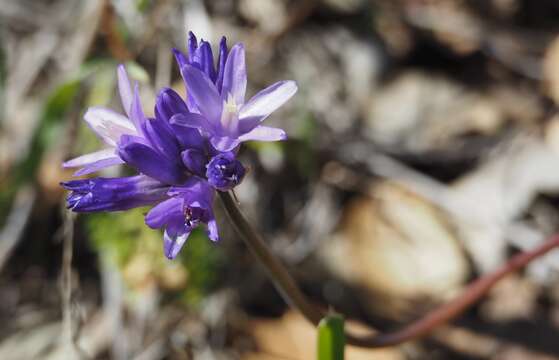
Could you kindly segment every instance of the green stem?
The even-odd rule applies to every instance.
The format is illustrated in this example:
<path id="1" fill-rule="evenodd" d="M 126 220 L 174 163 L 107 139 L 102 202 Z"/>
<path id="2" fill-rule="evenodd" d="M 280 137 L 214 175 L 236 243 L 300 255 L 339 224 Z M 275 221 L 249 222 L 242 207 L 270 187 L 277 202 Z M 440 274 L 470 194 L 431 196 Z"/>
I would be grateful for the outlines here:
<path id="1" fill-rule="evenodd" d="M 318 360 L 343 360 L 344 358 L 345 343 L 344 324 L 344 318 L 338 314 L 330 314 L 321 320 L 318 329 L 318 342 L 317 350 Z"/>
<path id="2" fill-rule="evenodd" d="M 481 277 L 466 287 L 462 294 L 455 299 L 438 307 L 423 317 L 399 330 L 387 333 L 380 333 L 376 332 L 366 335 L 356 335 L 346 332 L 346 343 L 360 347 L 373 348 L 397 345 L 410 340 L 424 336 L 440 325 L 456 317 L 487 293 L 497 282 L 507 275 L 523 267 L 533 260 L 559 246 L 559 234 L 554 236 L 533 250 L 517 254 L 499 269 Z M 300 290 L 285 268 L 271 252 L 267 245 L 244 217 L 230 193 L 219 192 L 226 211 L 230 218 L 236 230 L 247 246 L 267 271 L 271 279 L 286 301 L 300 311 L 308 321 L 317 326 L 326 313 L 314 306 L 310 302 Z"/>

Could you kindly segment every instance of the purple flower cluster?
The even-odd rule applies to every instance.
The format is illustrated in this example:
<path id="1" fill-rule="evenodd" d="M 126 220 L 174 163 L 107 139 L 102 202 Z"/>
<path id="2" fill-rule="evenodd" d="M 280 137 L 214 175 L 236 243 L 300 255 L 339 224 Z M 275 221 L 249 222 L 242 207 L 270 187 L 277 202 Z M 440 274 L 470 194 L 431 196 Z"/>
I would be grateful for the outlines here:
<path id="1" fill-rule="evenodd" d="M 147 118 L 141 106 L 137 84 L 132 88 L 123 64 L 118 67 L 118 86 L 124 114 L 102 107 L 89 108 L 84 116 L 85 121 L 107 146 L 105 149 L 67 161 L 62 166 L 81 168 L 73 175 L 78 176 L 89 174 L 113 165 L 126 164 L 140 173 L 131 177 L 79 179 L 61 183 L 70 193 L 67 198 L 67 207 L 76 212 L 119 211 L 141 206 L 155 205 L 145 216 L 146 225 L 155 229 L 164 229 L 164 252 L 169 259 L 175 258 L 193 229 L 202 225 L 211 240 L 217 241 L 219 237 L 212 206 L 216 191 L 227 191 L 238 185 L 245 175 L 245 168 L 236 157 L 241 142 L 253 140 L 262 141 L 275 141 L 287 139 L 284 130 L 261 125 L 262 121 L 295 94 L 297 87 L 294 81 L 280 81 L 264 89 L 245 103 L 245 95 L 247 82 L 244 46 L 239 43 L 228 49 L 225 38 L 220 41 L 218 58 L 215 62 L 210 44 L 202 39 L 199 43 L 193 33 L 189 33 L 187 55 L 175 49 L 173 51 L 186 87 L 187 99 L 183 98 L 170 88 L 161 89 L 156 100 L 154 118 Z"/>

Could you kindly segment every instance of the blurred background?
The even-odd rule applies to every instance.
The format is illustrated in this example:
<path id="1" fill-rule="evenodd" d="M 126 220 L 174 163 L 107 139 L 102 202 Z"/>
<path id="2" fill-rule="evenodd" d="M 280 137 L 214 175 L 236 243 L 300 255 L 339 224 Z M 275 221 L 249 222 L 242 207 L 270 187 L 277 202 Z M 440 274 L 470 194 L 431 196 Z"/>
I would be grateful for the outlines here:
<path id="1" fill-rule="evenodd" d="M 163 257 L 161 234 L 144 226 L 145 208 L 121 213 L 73 215 L 64 210 L 64 193 L 58 182 L 72 178 L 60 162 L 98 148 L 100 143 L 81 119 L 87 107 L 98 104 L 121 110 L 116 90 L 116 64 L 125 63 L 132 78 L 140 82 L 145 112 L 152 113 L 156 90 L 169 85 L 183 95 L 184 88 L 170 51 L 173 46 L 185 50 L 187 29 L 216 44 L 222 34 L 232 43 L 242 41 L 246 45 L 250 95 L 277 80 L 296 79 L 300 92 L 285 106 L 268 119 L 268 124 L 286 129 L 291 139 L 283 143 L 247 144 L 240 157 L 251 170 L 237 191 L 242 208 L 315 303 L 346 313 L 352 326 L 392 330 L 458 294 L 467 282 L 494 269 L 513 253 L 534 247 L 559 228 L 559 2 L 555 0 L 304 0 L 162 0 L 44 0 L 0 0 L 0 322 L 0 359 L 313 359 L 316 331 L 286 305 L 231 228 L 220 204 L 216 204 L 222 241 L 214 245 L 201 232 L 193 235 L 175 262 Z M 394 348 L 375 350 L 347 349 L 347 359 L 559 359 L 559 252 L 554 252 L 501 282 L 487 297 L 459 319 L 422 340 Z M 117 176 L 123 169 L 103 171 L 102 176 Z"/>

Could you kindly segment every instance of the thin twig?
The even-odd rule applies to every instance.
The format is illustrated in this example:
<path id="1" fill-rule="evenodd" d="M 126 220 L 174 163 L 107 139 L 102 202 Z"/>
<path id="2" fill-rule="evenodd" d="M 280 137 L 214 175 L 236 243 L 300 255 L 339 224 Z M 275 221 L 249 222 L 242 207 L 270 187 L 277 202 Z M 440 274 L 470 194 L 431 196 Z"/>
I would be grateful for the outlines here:
<path id="1" fill-rule="evenodd" d="M 533 260 L 559 246 L 559 234 L 552 237 L 532 251 L 523 252 L 513 257 L 500 268 L 493 272 L 483 276 L 469 285 L 459 297 L 437 308 L 423 317 L 399 330 L 387 333 L 380 333 L 376 331 L 368 335 L 357 335 L 346 332 L 346 340 L 348 344 L 361 347 L 374 348 L 397 345 L 424 336 L 442 324 L 451 320 L 459 315 L 483 296 L 500 280 L 507 275 L 523 267 Z M 228 214 L 235 228 L 250 250 L 265 268 L 276 286 L 287 302 L 291 304 L 301 312 L 307 320 L 316 326 L 320 320 L 326 313 L 311 303 L 300 290 L 285 268 L 274 256 L 261 238 L 244 217 L 230 193 L 220 192 L 221 199 Z"/>
<path id="2" fill-rule="evenodd" d="M 72 344 L 72 314 L 71 305 L 72 283 L 72 272 L 73 242 L 74 215 L 68 211 L 64 211 L 63 236 L 62 276 L 61 290 L 62 296 L 63 333 L 63 337 L 68 344 Z"/>
<path id="3" fill-rule="evenodd" d="M 81 359 L 88 359 L 90 358 L 78 344 L 78 331 L 74 332 L 73 326 L 72 305 L 72 266 L 73 250 L 74 224 L 75 214 L 64 209 L 63 238 L 62 275 L 61 284 L 63 326 L 62 331 L 62 340 L 64 345 L 76 352 Z"/>

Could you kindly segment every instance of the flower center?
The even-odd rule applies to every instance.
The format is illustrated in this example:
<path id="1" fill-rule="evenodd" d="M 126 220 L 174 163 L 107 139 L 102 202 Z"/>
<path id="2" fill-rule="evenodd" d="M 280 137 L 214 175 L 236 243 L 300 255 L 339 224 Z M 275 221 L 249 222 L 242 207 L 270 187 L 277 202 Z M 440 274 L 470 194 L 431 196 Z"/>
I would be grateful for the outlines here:
<path id="1" fill-rule="evenodd" d="M 221 123 L 225 129 L 232 131 L 236 131 L 238 124 L 238 106 L 235 101 L 234 97 L 229 92 L 227 99 L 224 103 L 221 118 Z"/>

